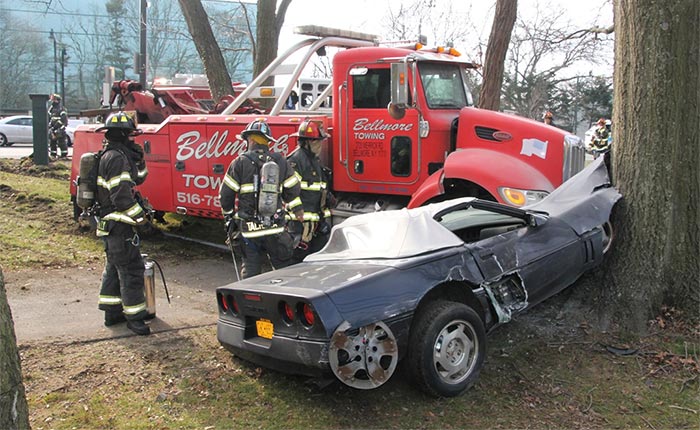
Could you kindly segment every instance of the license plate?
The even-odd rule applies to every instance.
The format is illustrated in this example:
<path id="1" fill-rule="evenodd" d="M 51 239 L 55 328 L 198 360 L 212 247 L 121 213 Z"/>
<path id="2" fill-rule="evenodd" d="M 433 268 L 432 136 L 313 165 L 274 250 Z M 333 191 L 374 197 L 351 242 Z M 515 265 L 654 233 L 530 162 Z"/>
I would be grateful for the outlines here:
<path id="1" fill-rule="evenodd" d="M 258 336 L 264 338 L 268 339 L 272 339 L 273 335 L 273 323 L 270 321 L 265 319 L 261 319 L 256 321 L 256 327 Z"/>

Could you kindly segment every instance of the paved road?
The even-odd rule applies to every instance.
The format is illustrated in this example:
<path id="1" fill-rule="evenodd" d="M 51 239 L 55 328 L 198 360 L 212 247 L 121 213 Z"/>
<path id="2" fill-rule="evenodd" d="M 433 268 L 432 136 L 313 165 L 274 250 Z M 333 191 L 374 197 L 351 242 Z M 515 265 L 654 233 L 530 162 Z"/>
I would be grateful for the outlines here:
<path id="1" fill-rule="evenodd" d="M 8 158 L 17 159 L 28 156 L 33 153 L 33 148 L 32 144 L 16 143 L 9 147 L 0 147 L 0 158 Z M 69 147 L 68 150 L 69 157 L 72 156 L 72 147 Z"/>

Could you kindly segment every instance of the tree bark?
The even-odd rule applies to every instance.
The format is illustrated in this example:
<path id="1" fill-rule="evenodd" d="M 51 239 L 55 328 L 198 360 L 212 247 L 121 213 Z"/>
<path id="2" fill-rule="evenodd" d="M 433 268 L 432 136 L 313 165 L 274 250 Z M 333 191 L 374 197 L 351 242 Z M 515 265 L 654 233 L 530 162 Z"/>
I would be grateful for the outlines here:
<path id="1" fill-rule="evenodd" d="M 698 0 L 615 0 L 615 32 L 616 36 L 614 82 L 612 169 L 613 181 L 623 196 L 614 213 L 612 221 L 616 231 L 615 249 L 603 270 L 605 282 L 600 295 L 604 300 L 603 323 L 616 322 L 639 333 L 644 333 L 647 323 L 664 304 L 683 308 L 695 316 L 700 303 L 699 224 L 698 213 L 699 165 L 698 59 L 700 47 L 696 24 L 700 21 Z"/>
<path id="2" fill-rule="evenodd" d="M 0 267 L 0 429 L 29 429 L 28 411 L 21 371 L 20 359 L 18 351 L 11 312 L 7 299 L 2 269 Z"/>
<path id="3" fill-rule="evenodd" d="M 483 82 L 478 103 L 480 108 L 498 111 L 500 107 L 500 100 L 503 81 L 504 69 L 504 63 L 517 15 L 517 0 L 497 0 L 495 13 L 486 53 L 483 75 Z"/>
<path id="4" fill-rule="evenodd" d="M 211 28 L 208 16 L 201 3 L 201 0 L 178 0 L 190 33 L 192 35 L 195 46 L 203 62 L 213 100 L 219 100 L 224 96 L 233 94 L 232 82 L 226 66 L 224 58 Z"/>
<path id="5" fill-rule="evenodd" d="M 282 0 L 278 9 L 276 12 L 276 0 L 258 0 L 257 6 L 256 27 L 256 45 L 254 63 L 254 76 L 258 76 L 277 56 L 279 36 L 285 18 L 286 12 L 291 0 Z M 273 81 L 269 80 L 264 84 L 271 85 Z"/>

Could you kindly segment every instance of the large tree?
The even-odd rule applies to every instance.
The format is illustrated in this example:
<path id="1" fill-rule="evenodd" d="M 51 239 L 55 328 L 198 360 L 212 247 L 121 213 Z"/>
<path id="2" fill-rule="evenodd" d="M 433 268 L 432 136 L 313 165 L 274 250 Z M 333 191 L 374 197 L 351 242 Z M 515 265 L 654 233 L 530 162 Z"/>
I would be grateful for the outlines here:
<path id="1" fill-rule="evenodd" d="M 10 307 L 8 306 L 3 273 L 0 267 L 0 429 L 29 429 L 28 410 L 22 378 L 20 362 Z"/>
<path id="2" fill-rule="evenodd" d="M 616 250 L 605 270 L 605 284 L 602 292 L 608 316 L 634 330 L 643 331 L 648 320 L 656 314 L 663 303 L 687 309 L 695 316 L 700 305 L 698 192 L 700 179 L 698 173 L 700 145 L 699 141 L 698 82 L 700 43 L 697 26 L 700 21 L 700 3 L 696 0 L 615 0 L 615 56 L 613 122 L 613 180 L 623 196 L 613 216 L 613 224 L 616 229 Z"/>
<path id="3" fill-rule="evenodd" d="M 218 100 L 226 95 L 233 94 L 233 90 L 230 76 L 228 72 L 224 58 L 211 28 L 208 16 L 202 5 L 201 0 L 179 0 L 179 3 L 198 52 L 202 60 L 209 83 L 210 89 L 214 100 Z"/>
<path id="4" fill-rule="evenodd" d="M 479 98 L 479 107 L 484 109 L 499 110 L 504 69 L 504 62 L 510 41 L 511 35 L 517 16 L 517 0 L 497 0 L 494 18 L 488 43 L 485 60 L 483 82 Z"/>
<path id="5" fill-rule="evenodd" d="M 285 18 L 286 12 L 292 0 L 281 0 L 279 7 L 276 9 L 277 0 L 258 0 L 257 5 L 256 28 L 256 42 L 254 45 L 254 76 L 258 76 L 277 56 L 279 36 Z"/>

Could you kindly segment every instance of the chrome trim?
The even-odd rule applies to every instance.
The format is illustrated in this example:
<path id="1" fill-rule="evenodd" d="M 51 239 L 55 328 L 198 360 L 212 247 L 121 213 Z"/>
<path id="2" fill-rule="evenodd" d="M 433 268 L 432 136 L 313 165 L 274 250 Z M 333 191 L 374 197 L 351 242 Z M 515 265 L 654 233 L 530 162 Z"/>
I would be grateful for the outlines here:
<path id="1" fill-rule="evenodd" d="M 562 183 L 566 181 L 583 169 L 585 161 L 585 147 L 583 142 L 578 136 L 572 135 L 566 135 L 563 142 L 564 146 L 562 177 Z"/>

